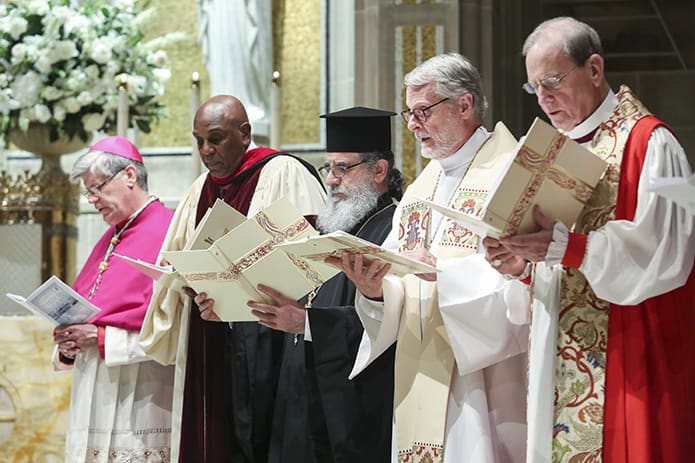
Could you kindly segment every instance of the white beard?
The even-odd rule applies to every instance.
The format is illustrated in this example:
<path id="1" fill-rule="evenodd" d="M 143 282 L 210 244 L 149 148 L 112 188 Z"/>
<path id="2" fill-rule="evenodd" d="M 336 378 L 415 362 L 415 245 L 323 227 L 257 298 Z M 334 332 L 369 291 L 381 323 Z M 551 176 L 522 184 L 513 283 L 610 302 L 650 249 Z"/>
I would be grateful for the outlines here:
<path id="1" fill-rule="evenodd" d="M 380 195 L 375 189 L 373 185 L 365 184 L 347 188 L 341 186 L 328 188 L 328 199 L 326 204 L 322 210 L 317 214 L 317 226 L 321 232 L 328 233 L 340 230 L 348 232 L 352 229 L 372 210 L 376 207 Z M 341 193 L 345 195 L 346 199 L 336 199 L 332 193 Z"/>
<path id="2" fill-rule="evenodd" d="M 422 132 L 433 139 L 436 143 L 436 147 L 432 148 L 426 145 L 420 144 L 420 152 L 421 156 L 428 159 L 437 160 L 449 157 L 451 155 L 456 151 L 456 147 L 459 146 L 459 141 L 457 138 L 457 132 L 453 127 L 448 127 L 436 134 L 431 134 L 424 131 L 417 133 L 416 131 L 415 135 L 418 140 L 423 137 Z"/>

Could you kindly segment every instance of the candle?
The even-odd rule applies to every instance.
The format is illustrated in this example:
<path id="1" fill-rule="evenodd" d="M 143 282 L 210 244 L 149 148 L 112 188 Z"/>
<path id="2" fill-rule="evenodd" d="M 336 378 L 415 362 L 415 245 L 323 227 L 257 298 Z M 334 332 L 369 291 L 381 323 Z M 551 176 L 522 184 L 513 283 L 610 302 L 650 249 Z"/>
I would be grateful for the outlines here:
<path id="1" fill-rule="evenodd" d="M 200 106 L 200 77 L 198 72 L 192 72 L 191 91 L 191 125 L 192 127 L 195 114 Z M 192 140 L 192 158 L 194 179 L 201 175 L 201 162 L 199 153 L 197 147 L 197 143 L 195 139 Z"/>
<path id="2" fill-rule="evenodd" d="M 281 92 L 279 84 L 280 74 L 278 70 L 274 71 L 272 76 L 270 110 L 271 114 L 270 137 L 270 146 L 274 148 L 279 148 L 280 144 L 281 128 Z"/>
<path id="3" fill-rule="evenodd" d="M 117 118 L 117 135 L 124 137 L 127 137 L 127 132 L 129 117 L 128 88 L 128 76 L 125 74 L 121 74 L 119 79 L 120 81 L 118 86 L 119 96 Z"/>

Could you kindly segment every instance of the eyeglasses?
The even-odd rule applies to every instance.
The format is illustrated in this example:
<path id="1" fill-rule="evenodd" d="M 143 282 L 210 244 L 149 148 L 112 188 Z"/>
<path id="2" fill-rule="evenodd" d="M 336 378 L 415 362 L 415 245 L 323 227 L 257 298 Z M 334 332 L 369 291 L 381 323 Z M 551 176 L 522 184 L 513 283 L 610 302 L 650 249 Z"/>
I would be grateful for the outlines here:
<path id="1" fill-rule="evenodd" d="M 522 89 L 528 93 L 532 95 L 536 93 L 538 86 L 541 86 L 547 90 L 556 90 L 561 86 L 561 82 L 573 71 L 580 66 L 575 66 L 566 73 L 548 76 L 539 80 L 537 85 L 534 85 L 529 82 L 527 82 L 522 85 Z"/>
<path id="2" fill-rule="evenodd" d="M 341 164 L 336 164 L 332 166 L 328 164 L 325 164 L 319 168 L 319 171 L 324 177 L 328 177 L 329 174 L 333 175 L 334 178 L 343 178 L 346 174 L 348 170 L 352 168 L 361 165 L 367 161 L 361 161 L 354 164 L 349 165 Z"/>
<path id="3" fill-rule="evenodd" d="M 94 197 L 99 197 L 101 194 L 101 190 L 119 174 L 124 170 L 126 166 L 124 166 L 103 182 L 101 184 L 92 187 L 81 193 L 85 198 Z"/>
<path id="4" fill-rule="evenodd" d="M 418 122 L 423 123 L 427 121 L 428 117 L 427 111 L 445 101 L 450 98 L 446 97 L 430 105 L 423 108 L 408 109 L 401 111 L 401 115 L 407 124 L 413 115 Z"/>

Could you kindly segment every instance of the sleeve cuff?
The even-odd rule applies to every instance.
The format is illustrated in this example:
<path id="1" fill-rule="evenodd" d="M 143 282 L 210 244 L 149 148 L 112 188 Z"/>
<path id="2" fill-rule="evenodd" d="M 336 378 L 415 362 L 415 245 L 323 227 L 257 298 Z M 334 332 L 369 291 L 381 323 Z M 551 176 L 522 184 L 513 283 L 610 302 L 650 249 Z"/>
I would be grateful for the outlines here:
<path id="1" fill-rule="evenodd" d="M 562 260 L 562 265 L 569 268 L 579 268 L 583 261 L 586 251 L 588 235 L 586 235 L 575 233 L 569 233 L 568 242 L 566 250 Z"/>
<path id="2" fill-rule="evenodd" d="M 553 266 L 561 263 L 565 255 L 568 244 L 569 235 L 569 231 L 562 221 L 556 219 L 552 233 L 552 238 L 545 255 L 545 263 L 549 266 Z"/>
<path id="3" fill-rule="evenodd" d="M 98 346 L 99 352 L 101 359 L 105 359 L 105 327 L 101 325 L 98 325 Z"/>
<path id="4" fill-rule="evenodd" d="M 526 266 L 523 272 L 519 275 L 503 274 L 503 278 L 508 281 L 519 281 L 527 285 L 531 284 L 532 278 L 532 263 L 527 262 Z"/>

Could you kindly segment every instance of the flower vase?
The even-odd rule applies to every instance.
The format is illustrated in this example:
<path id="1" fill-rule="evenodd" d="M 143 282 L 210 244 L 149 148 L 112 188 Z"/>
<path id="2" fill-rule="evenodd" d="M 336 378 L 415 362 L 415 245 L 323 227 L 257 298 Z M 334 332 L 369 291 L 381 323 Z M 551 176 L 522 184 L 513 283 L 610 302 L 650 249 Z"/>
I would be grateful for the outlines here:
<path id="1" fill-rule="evenodd" d="M 87 146 L 91 140 L 91 135 L 86 142 L 76 136 L 71 139 L 62 137 L 54 141 L 50 140 L 51 126 L 32 123 L 26 132 L 16 129 L 11 130 L 8 135 L 11 142 L 20 149 L 37 155 L 43 159 L 39 172 L 32 174 L 27 172 L 17 180 L 16 194 L 11 198 L 14 205 L 13 214 L 19 214 L 15 223 L 29 222 L 41 224 L 45 231 L 42 247 L 45 251 L 42 266 L 42 281 L 54 274 L 70 283 L 74 278 L 76 254 L 77 219 L 79 211 L 79 187 L 69 181 L 68 175 L 62 170 L 60 159 L 61 155 L 75 152 Z"/>
<path id="2" fill-rule="evenodd" d="M 87 146 L 91 140 L 91 133 L 88 140 L 84 141 L 76 135 L 72 138 L 60 137 L 56 140 L 50 141 L 51 126 L 37 123 L 31 123 L 26 132 L 16 128 L 10 131 L 9 135 L 9 139 L 14 145 L 23 150 L 37 155 L 42 158 L 42 165 L 40 174 L 45 174 L 50 171 L 63 173 L 60 164 L 60 157 L 61 155 L 75 152 Z"/>

